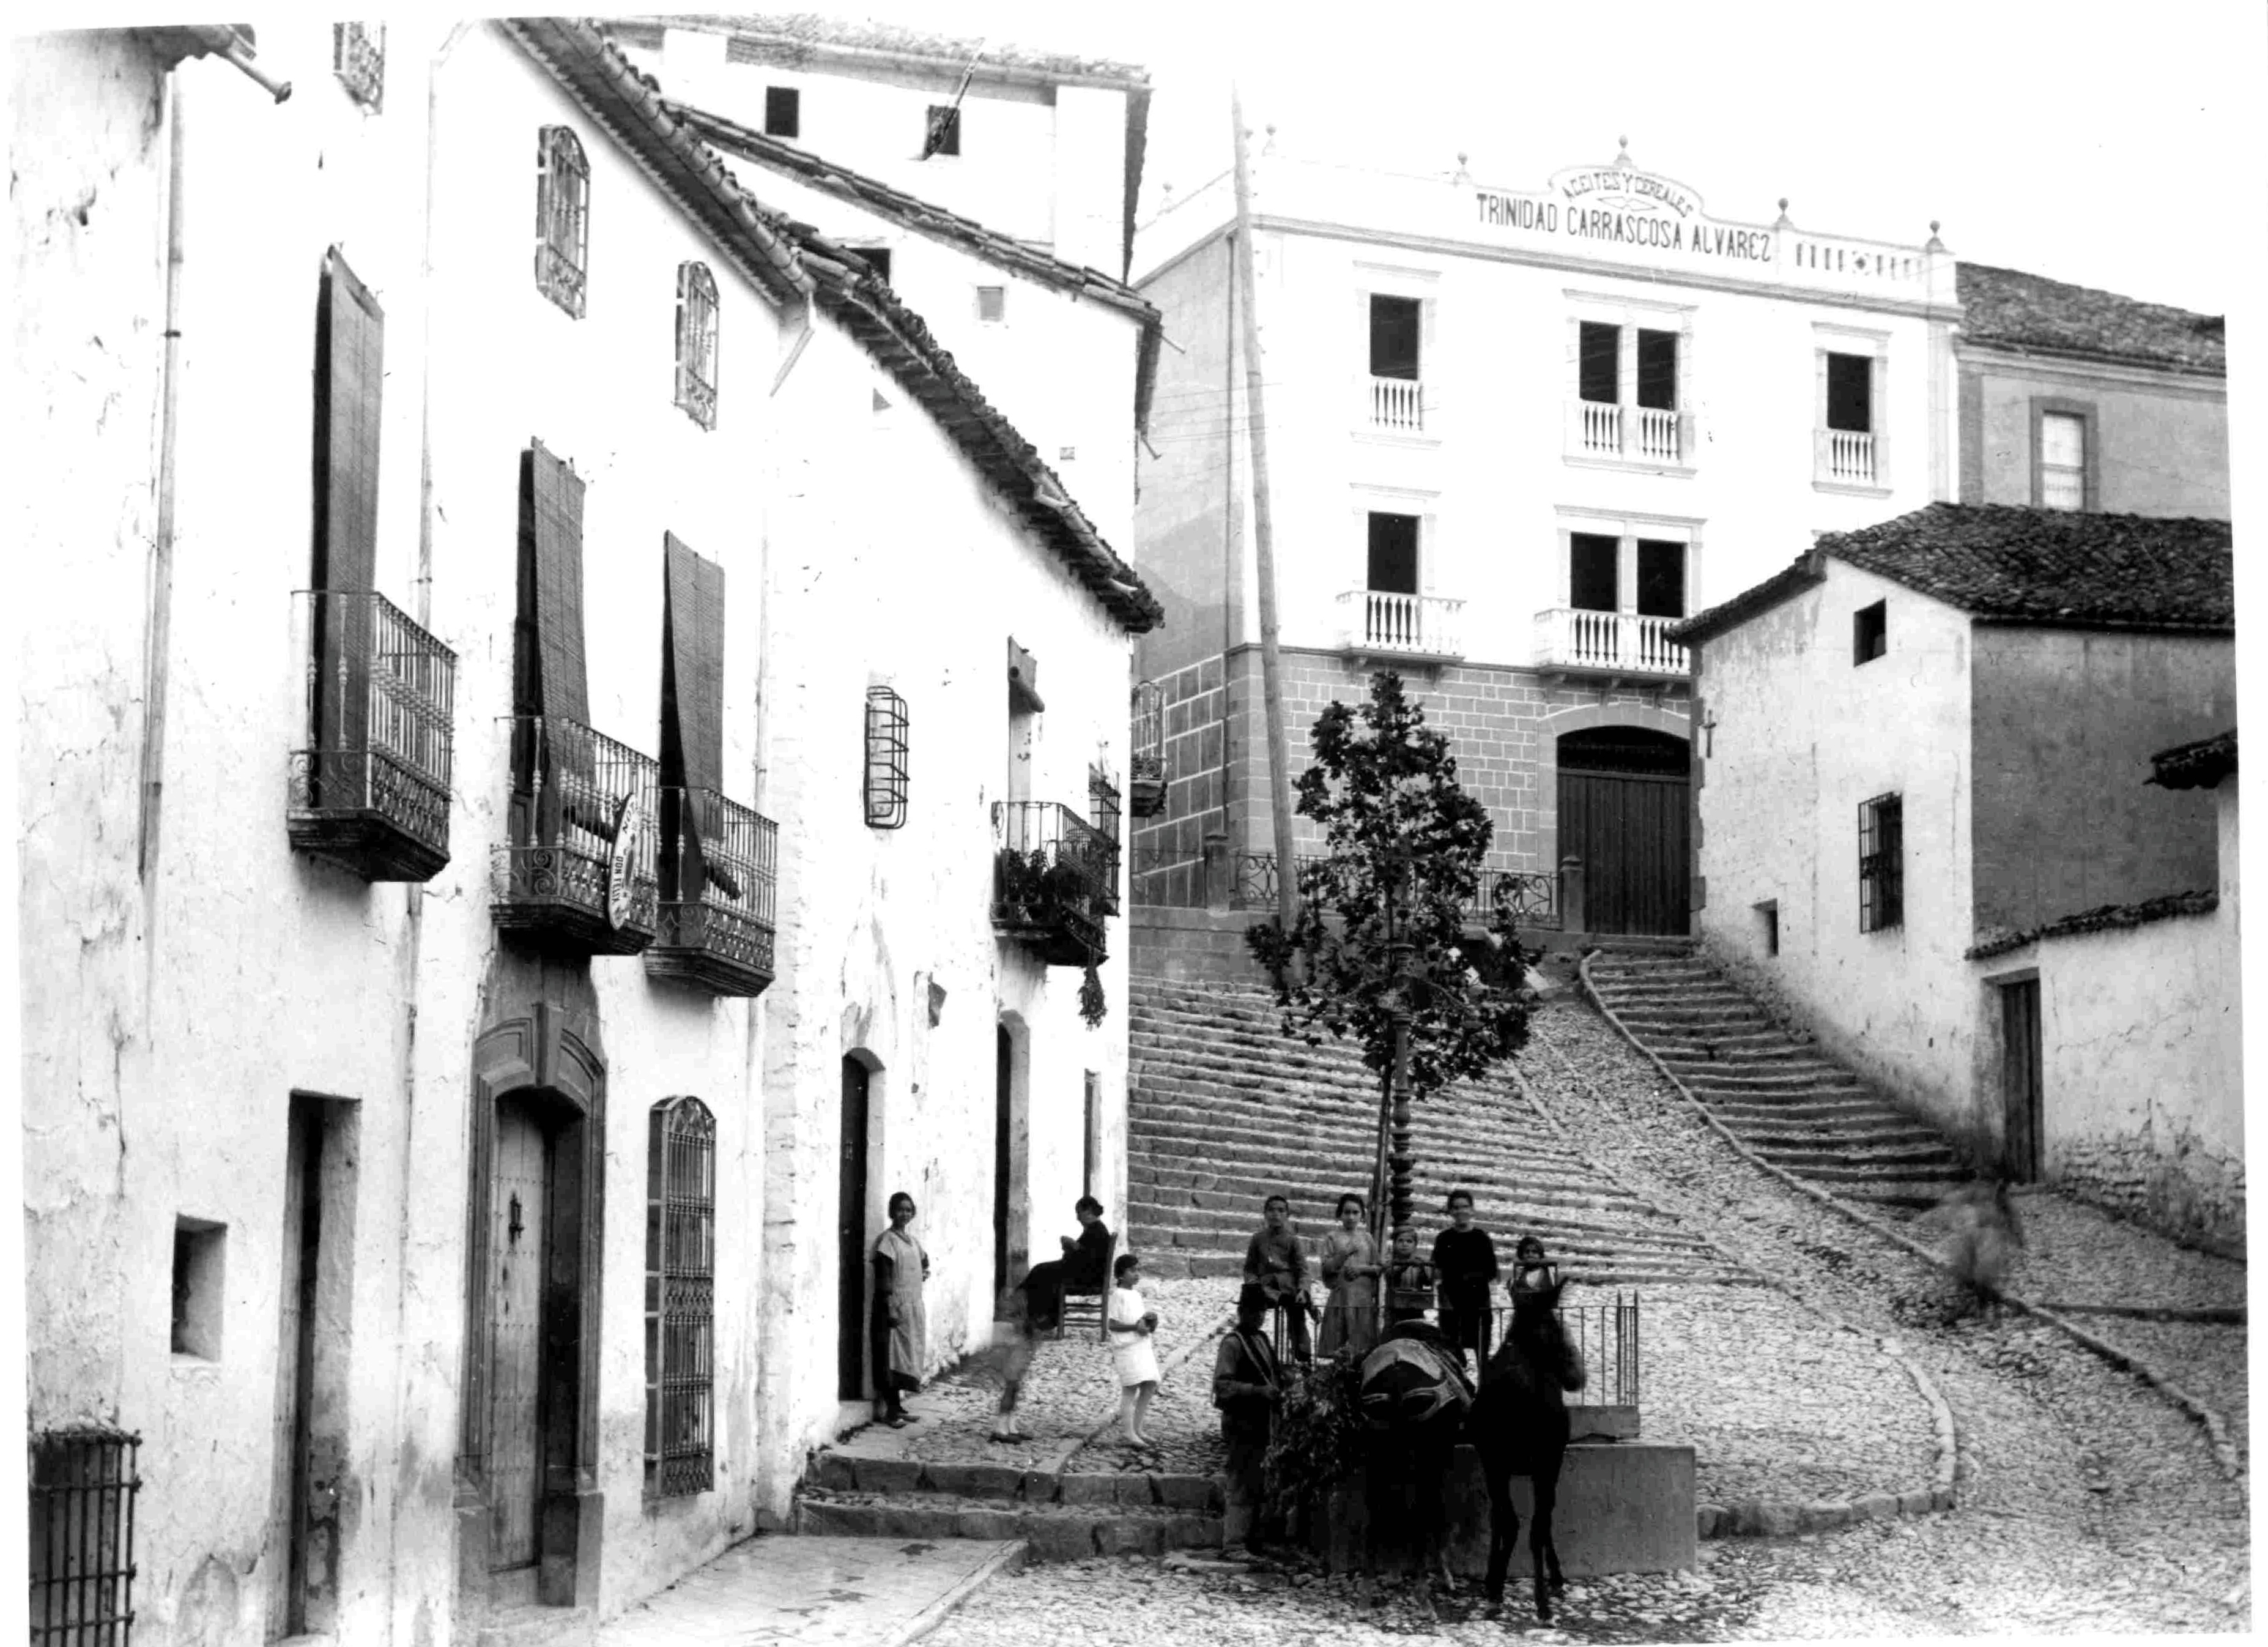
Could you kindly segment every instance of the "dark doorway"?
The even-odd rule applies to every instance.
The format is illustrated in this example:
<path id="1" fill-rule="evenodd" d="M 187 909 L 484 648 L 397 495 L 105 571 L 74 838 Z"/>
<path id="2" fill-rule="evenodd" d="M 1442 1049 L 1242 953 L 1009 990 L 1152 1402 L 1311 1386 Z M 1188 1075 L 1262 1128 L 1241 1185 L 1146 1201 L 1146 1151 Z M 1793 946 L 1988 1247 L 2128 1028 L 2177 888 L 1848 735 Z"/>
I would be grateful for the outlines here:
<path id="1" fill-rule="evenodd" d="M 1690 930 L 1689 851 L 1690 744 L 1671 735 L 1638 727 L 1610 727 L 1563 735 L 1558 741 L 1558 855 L 1580 858 L 1584 872 L 1587 928 L 1594 933 L 1636 935 L 1683 935 Z"/>
<path id="2" fill-rule="evenodd" d="M 2000 985 L 2006 1171 L 2018 1182 L 2035 1182 L 2041 1174 L 2043 1096 L 2042 1072 L 2042 1031 L 2038 979 L 2032 979 Z"/>
<path id="3" fill-rule="evenodd" d="M 544 1353 L 544 1274 L 551 1237 L 554 1151 L 541 1119 L 526 1095 L 513 1094 L 498 1100 L 492 1160 L 490 1301 L 490 1570 L 500 1572 L 534 1567 L 539 1560 L 545 1442 L 544 1419 L 551 1370 Z"/>
<path id="4" fill-rule="evenodd" d="M 1413 595 L 1418 593 L 1418 517 L 1373 512 L 1368 515 L 1367 590 L 1375 593 Z"/>
<path id="5" fill-rule="evenodd" d="M 993 1206 L 994 1255 L 993 1274 L 995 1297 L 1005 1293 L 1009 1283 L 1009 1233 L 1012 1176 L 1013 1047 L 1011 1033 L 1005 1025 L 997 1028 L 996 1122 Z"/>
<path id="6" fill-rule="evenodd" d="M 313 1399 L 317 1283 L 321 1238 L 321 1119 L 317 1101 L 294 1096 L 289 1108 L 280 1287 L 282 1314 L 279 1336 L 269 1548 L 275 1553 L 268 1609 L 268 1637 L 272 1641 L 305 1633 L 307 1628 L 309 1445 Z"/>
<path id="7" fill-rule="evenodd" d="M 1577 609 L 1611 612 L 1618 610 L 1618 569 L 1620 540 L 1615 536 L 1576 532 L 1570 535 L 1570 606 Z"/>
<path id="8" fill-rule="evenodd" d="M 1686 544 L 1677 542 L 1639 539 L 1637 543 L 1637 610 L 1642 616 L 1677 618 L 1686 616 Z"/>
<path id="9" fill-rule="evenodd" d="M 865 1399 L 866 1324 L 865 1225 L 870 1079 L 868 1068 L 854 1056 L 843 1059 L 838 1209 L 838 1397 L 846 1401 Z"/>
<path id="10" fill-rule="evenodd" d="M 1422 305 L 1417 299 L 1374 294 L 1370 299 L 1370 373 L 1373 377 L 1414 380 L 1418 378 Z"/>

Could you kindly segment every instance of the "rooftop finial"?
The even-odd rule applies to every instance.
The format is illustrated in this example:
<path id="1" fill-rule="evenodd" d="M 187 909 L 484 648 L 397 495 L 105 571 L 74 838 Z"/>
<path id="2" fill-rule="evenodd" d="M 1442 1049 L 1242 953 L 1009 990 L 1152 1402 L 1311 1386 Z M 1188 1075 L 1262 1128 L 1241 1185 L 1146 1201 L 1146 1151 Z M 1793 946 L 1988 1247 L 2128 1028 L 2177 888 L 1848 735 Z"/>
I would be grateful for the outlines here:
<path id="1" fill-rule="evenodd" d="M 1930 224 L 1931 236 L 1924 249 L 1931 253 L 1943 253 L 1947 249 L 1939 235 L 1940 222 L 1937 219 L 1932 219 Z"/>
<path id="2" fill-rule="evenodd" d="M 1461 150 L 1457 153 L 1457 167 L 1452 181 L 1459 185 L 1469 183 L 1472 180 L 1468 169 L 1469 153 Z"/>
<path id="3" fill-rule="evenodd" d="M 1264 155 L 1272 153 L 1274 150 L 1274 142 L 1277 130 L 1275 124 L 1270 123 L 1265 127 L 1266 141 L 1261 152 Z"/>
<path id="4" fill-rule="evenodd" d="M 1628 150 L 1628 139 L 1626 136 L 1621 136 L 1617 138 L 1619 151 L 1614 163 L 1617 166 L 1628 167 L 1632 164 Z"/>
<path id="5" fill-rule="evenodd" d="M 1783 196 L 1778 199 L 1779 216 L 1774 226 L 1781 229 L 1792 227 L 1792 220 L 1788 216 L 1789 197 Z"/>

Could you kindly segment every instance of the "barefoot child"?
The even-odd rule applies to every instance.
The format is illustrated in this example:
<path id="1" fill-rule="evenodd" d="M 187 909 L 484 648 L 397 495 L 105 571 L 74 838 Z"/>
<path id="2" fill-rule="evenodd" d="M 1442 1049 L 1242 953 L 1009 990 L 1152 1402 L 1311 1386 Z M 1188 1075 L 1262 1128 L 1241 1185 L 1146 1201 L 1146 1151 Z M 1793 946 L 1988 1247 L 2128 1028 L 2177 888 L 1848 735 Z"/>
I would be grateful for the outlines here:
<path id="1" fill-rule="evenodd" d="M 1134 1445 L 1148 1445 L 1143 1426 L 1161 1377 L 1152 1339 L 1159 1317 L 1146 1307 L 1138 1289 L 1140 1280 L 1138 1258 L 1130 1252 L 1118 1257 L 1114 1266 L 1115 1287 L 1109 1297 L 1108 1319 L 1113 1357 L 1122 1389 L 1121 1420 L 1123 1440 Z"/>

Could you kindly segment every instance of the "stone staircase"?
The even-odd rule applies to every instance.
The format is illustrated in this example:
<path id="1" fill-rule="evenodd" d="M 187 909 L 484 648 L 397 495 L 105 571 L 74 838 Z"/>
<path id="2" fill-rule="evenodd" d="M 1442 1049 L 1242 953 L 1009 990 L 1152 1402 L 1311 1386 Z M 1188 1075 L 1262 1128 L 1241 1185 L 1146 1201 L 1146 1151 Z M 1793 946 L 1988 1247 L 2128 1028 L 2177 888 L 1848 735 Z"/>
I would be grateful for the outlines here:
<path id="1" fill-rule="evenodd" d="M 1828 1192 L 1886 1212 L 1911 1211 L 1933 1204 L 1970 1174 L 1954 1148 L 1934 1130 L 1896 1107 L 1812 1044 L 1790 1034 L 1709 962 L 1693 954 L 1644 954 L 1609 951 L 1592 956 L 1584 970 L 1594 996 L 1666 1066 L 1725 1126 L 1764 1160 Z"/>
<path id="2" fill-rule="evenodd" d="M 1330 1225 L 1339 1193 L 1368 1190 L 1376 1145 L 1378 1082 L 1351 1041 L 1310 1047 L 1281 1033 L 1279 1012 L 1263 988 L 1136 978 L 1131 984 L 1128 1229 L 1148 1271 L 1162 1275 L 1236 1274 L 1268 1193 L 1290 1197 L 1297 1227 L 1312 1244 Z M 1511 1237 L 1532 1230 L 1543 1240 L 1568 1281 L 1607 1287 L 1708 1282 L 1750 1283 L 1755 1279 L 1675 1221 L 1591 1169 L 1536 1115 L 1508 1077 L 1452 1088 L 1418 1104 L 1413 1134 L 1418 1163 L 1416 1190 L 1421 1228 L 1446 1222 L 1441 1205 L 1452 1186 L 1473 1191 L 1481 1219 L 1508 1259 Z"/>

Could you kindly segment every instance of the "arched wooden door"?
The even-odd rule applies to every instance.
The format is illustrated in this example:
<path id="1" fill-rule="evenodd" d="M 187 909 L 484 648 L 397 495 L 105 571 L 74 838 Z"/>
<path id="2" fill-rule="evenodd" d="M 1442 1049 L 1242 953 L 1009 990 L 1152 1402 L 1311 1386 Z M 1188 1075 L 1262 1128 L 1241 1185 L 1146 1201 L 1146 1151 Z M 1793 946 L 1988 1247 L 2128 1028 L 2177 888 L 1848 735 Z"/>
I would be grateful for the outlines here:
<path id="1" fill-rule="evenodd" d="M 1690 744 L 1685 739 L 1641 727 L 1603 726 L 1558 738 L 1557 831 L 1559 857 L 1576 856 L 1583 861 L 1587 929 L 1598 934 L 1683 935 L 1690 931 Z"/>
<path id="2" fill-rule="evenodd" d="M 854 1056 L 843 1059 L 838 1204 L 838 1397 L 846 1401 L 865 1398 L 866 1208 L 870 1080 L 867 1067 Z"/>

